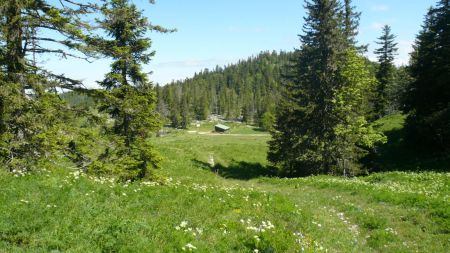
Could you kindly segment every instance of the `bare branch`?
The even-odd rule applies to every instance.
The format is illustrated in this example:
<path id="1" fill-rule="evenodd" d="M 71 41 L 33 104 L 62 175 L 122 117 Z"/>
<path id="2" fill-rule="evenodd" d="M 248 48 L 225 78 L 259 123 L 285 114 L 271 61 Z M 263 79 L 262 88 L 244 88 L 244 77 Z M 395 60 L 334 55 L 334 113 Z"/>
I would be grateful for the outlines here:
<path id="1" fill-rule="evenodd" d="M 88 58 L 90 57 L 83 57 L 69 53 L 68 53 L 63 50 L 59 49 L 51 50 L 53 49 L 37 48 L 33 48 L 28 50 L 27 51 L 27 52 L 40 53 L 51 53 L 59 55 L 65 59 L 66 59 L 69 57 L 84 60 L 90 63 L 94 62 Z"/>

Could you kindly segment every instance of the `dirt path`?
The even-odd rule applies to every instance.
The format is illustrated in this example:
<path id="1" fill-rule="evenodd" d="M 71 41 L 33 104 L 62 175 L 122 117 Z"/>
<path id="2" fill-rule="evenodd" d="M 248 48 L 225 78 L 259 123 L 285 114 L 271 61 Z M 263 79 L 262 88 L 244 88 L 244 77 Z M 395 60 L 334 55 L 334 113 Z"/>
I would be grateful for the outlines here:
<path id="1" fill-rule="evenodd" d="M 243 137 L 247 136 L 254 137 L 266 137 L 271 135 L 269 134 L 232 134 L 224 133 L 226 134 L 219 133 L 207 132 L 189 131 L 187 132 L 190 134 L 196 134 L 208 136 L 234 136 Z"/>

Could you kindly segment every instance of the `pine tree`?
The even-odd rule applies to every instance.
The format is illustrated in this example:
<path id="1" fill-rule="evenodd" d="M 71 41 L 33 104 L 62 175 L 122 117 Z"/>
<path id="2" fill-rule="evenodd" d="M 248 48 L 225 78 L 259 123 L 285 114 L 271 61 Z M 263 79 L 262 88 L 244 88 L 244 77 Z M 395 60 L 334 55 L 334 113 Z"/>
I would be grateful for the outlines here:
<path id="1" fill-rule="evenodd" d="M 262 115 L 260 120 L 259 123 L 260 128 L 265 130 L 268 131 L 272 131 L 274 130 L 273 127 L 275 123 L 276 119 L 274 115 L 269 111 L 267 111 Z"/>
<path id="2" fill-rule="evenodd" d="M 119 137 L 116 142 L 116 153 L 122 155 L 111 156 L 112 162 L 122 174 L 122 179 L 133 179 L 147 176 L 152 168 L 157 168 L 160 157 L 146 141 L 152 134 L 160 128 L 160 123 L 156 109 L 156 95 L 152 84 L 148 79 L 147 73 L 142 72 L 142 64 L 147 64 L 155 52 L 148 52 L 151 45 L 151 40 L 145 36 L 148 31 L 169 32 L 169 30 L 156 26 L 151 25 L 134 4 L 132 4 L 127 0 L 112 0 L 105 3 L 101 10 L 106 19 L 98 22 L 112 40 L 98 38 L 90 42 L 102 50 L 103 54 L 113 59 L 111 70 L 99 84 L 106 89 L 104 103 L 101 109 L 109 113 L 114 120 L 113 133 Z M 95 164 L 94 170 L 102 170 L 102 165 Z M 108 149 L 107 154 L 112 152 Z"/>
<path id="3" fill-rule="evenodd" d="M 84 3 L 74 0 L 61 0 L 58 4 L 43 0 L 12 0 L 0 2 L 0 68 L 2 73 L 0 83 L 0 163 L 10 165 L 10 169 L 16 167 L 30 168 L 40 158 L 47 157 L 56 149 L 63 149 L 68 135 L 64 120 L 72 113 L 54 93 L 58 87 L 69 89 L 80 89 L 80 82 L 69 78 L 63 75 L 54 74 L 36 64 L 35 56 L 42 54 L 55 54 L 62 57 L 89 58 L 91 51 L 87 44 L 89 26 L 80 17 L 85 16 L 95 10 L 95 6 L 84 1 Z"/>
<path id="4" fill-rule="evenodd" d="M 395 76 L 395 80 L 393 82 L 391 86 L 386 87 L 386 93 L 388 102 L 389 101 L 386 109 L 389 114 L 401 112 L 404 107 L 404 98 L 406 94 L 409 85 L 414 81 L 410 74 L 407 66 L 402 66 L 397 68 L 396 68 L 394 76 Z"/>
<path id="5" fill-rule="evenodd" d="M 270 148 L 268 155 L 268 159 L 285 173 L 296 175 L 307 175 L 321 173 L 345 174 L 357 174 L 359 169 L 358 161 L 371 148 L 378 142 L 386 141 L 385 137 L 372 129 L 367 122 L 364 115 L 364 111 L 366 100 L 365 95 L 374 83 L 364 59 L 358 55 L 356 48 L 352 39 L 354 35 L 346 30 L 348 23 L 357 24 L 355 20 L 344 19 L 338 1 L 328 0 L 305 1 L 309 16 L 305 18 L 304 35 L 300 36 L 302 44 L 301 49 L 297 51 L 292 73 L 288 77 L 285 87 L 284 98 L 278 111 L 275 129 L 272 133 L 273 139 L 269 142 Z"/>
<path id="6" fill-rule="evenodd" d="M 395 43 L 395 35 L 391 33 L 391 26 L 385 25 L 382 31 L 383 32 L 382 36 L 378 38 L 377 44 L 379 44 L 381 48 L 376 49 L 374 53 L 378 56 L 379 67 L 376 75 L 378 82 L 376 92 L 376 96 L 374 102 L 374 113 L 376 118 L 381 118 L 387 114 L 387 108 L 389 103 L 388 98 L 387 92 L 394 83 L 395 81 L 395 73 L 396 71 L 394 63 L 395 56 L 398 49 L 397 47 L 397 43 Z"/>
<path id="7" fill-rule="evenodd" d="M 190 124 L 192 119 L 191 114 L 190 107 L 190 103 L 188 99 L 188 97 L 183 97 L 182 101 L 181 102 L 181 108 L 180 112 L 181 118 L 181 125 L 180 125 L 183 129 L 187 129 L 188 128 Z"/>
<path id="8" fill-rule="evenodd" d="M 159 114 L 159 116 L 162 120 L 164 125 L 165 125 L 170 122 L 170 111 L 168 106 L 166 102 L 167 101 L 165 96 L 164 91 L 158 84 L 156 87 L 156 91 L 158 100 L 157 105 L 157 111 Z"/>
<path id="9" fill-rule="evenodd" d="M 409 114 L 406 127 L 409 133 L 409 140 L 415 140 L 424 150 L 431 151 L 444 151 L 450 149 L 450 57 L 450 11 L 449 0 L 440 0 L 437 6 L 430 9 L 427 15 L 421 32 L 417 37 L 412 55 L 410 70 L 411 74 L 414 79 L 407 92 L 406 103 L 406 110 Z"/>
<path id="10" fill-rule="evenodd" d="M 330 172 L 335 162 L 334 148 L 330 145 L 335 139 L 334 129 L 337 124 L 337 120 L 333 113 L 333 94 L 337 88 L 338 70 L 338 65 L 341 58 L 341 52 L 345 50 L 347 39 L 343 36 L 341 15 L 339 3 L 335 0 L 315 0 L 306 2 L 307 15 L 303 29 L 304 34 L 299 36 L 302 44 L 301 49 L 296 52 L 295 66 L 285 89 L 284 99 L 278 111 L 276 126 L 270 146 L 268 157 L 271 162 L 280 167 L 286 174 L 305 175 Z"/>
<path id="11" fill-rule="evenodd" d="M 352 0 L 344 0 L 344 9 L 343 13 L 344 17 L 344 38 L 347 38 L 349 46 L 353 46 L 357 44 L 356 37 L 358 34 L 359 21 L 361 14 L 360 12 L 356 12 L 354 6 L 352 6 Z"/>

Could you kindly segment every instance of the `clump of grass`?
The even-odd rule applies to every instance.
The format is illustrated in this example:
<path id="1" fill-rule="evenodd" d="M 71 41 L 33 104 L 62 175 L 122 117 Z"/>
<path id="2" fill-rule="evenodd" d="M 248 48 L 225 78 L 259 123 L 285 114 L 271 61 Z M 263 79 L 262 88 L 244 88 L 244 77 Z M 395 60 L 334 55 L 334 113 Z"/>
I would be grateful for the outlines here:
<path id="1" fill-rule="evenodd" d="M 363 226 L 365 228 L 370 230 L 381 229 L 385 227 L 386 223 L 387 223 L 385 218 L 377 216 L 373 214 L 368 214 L 364 215 L 359 215 L 357 218 L 357 222 Z"/>
<path id="2" fill-rule="evenodd" d="M 367 244 L 371 247 L 378 250 L 382 250 L 387 247 L 387 245 L 392 243 L 396 241 L 396 238 L 394 234 L 388 230 L 378 230 L 374 232 L 367 238 Z"/>

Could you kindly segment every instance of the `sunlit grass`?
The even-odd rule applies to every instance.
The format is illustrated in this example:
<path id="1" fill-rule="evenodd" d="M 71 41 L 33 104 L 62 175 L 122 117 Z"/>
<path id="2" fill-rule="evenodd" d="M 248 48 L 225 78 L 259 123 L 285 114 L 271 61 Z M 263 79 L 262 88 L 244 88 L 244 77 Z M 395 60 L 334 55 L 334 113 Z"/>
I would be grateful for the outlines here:
<path id="1" fill-rule="evenodd" d="M 299 179 L 281 179 L 266 177 L 264 171 L 267 164 L 266 157 L 268 136 L 232 136 L 226 135 L 212 136 L 191 134 L 181 131 L 152 141 L 164 158 L 160 174 L 164 179 L 159 182 L 139 182 L 120 184 L 106 178 L 94 178 L 67 168 L 71 165 L 62 161 L 48 166 L 48 171 L 15 176 L 0 170 L 0 251 L 13 252 L 247 252 L 448 252 L 450 175 L 446 173 L 415 173 L 395 172 L 374 174 L 370 176 L 350 179 L 322 176 Z M 210 164 L 212 157 L 214 165 Z"/>

